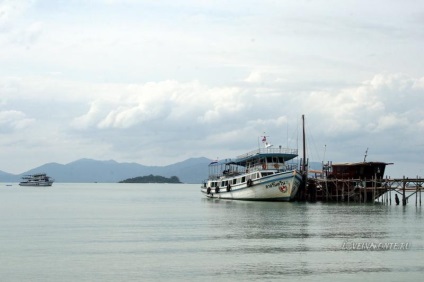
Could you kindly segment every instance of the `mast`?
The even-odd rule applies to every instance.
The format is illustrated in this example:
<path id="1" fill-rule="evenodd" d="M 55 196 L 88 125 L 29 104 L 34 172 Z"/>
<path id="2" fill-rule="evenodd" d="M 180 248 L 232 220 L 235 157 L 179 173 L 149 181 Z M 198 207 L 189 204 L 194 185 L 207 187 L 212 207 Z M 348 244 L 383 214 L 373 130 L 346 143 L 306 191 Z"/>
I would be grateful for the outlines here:
<path id="1" fill-rule="evenodd" d="M 306 173 L 306 150 L 305 133 L 305 122 L 304 115 L 302 115 L 302 120 L 303 136 L 303 155 L 302 168 L 302 172 L 305 173 Z"/>
<path id="2" fill-rule="evenodd" d="M 305 124 L 304 115 L 302 115 L 302 120 L 303 136 L 302 141 L 303 139 L 303 155 L 301 167 L 302 182 L 299 188 L 299 190 L 297 196 L 298 200 L 301 201 L 306 201 L 306 184 L 307 180 L 306 161 L 306 151 L 305 132 Z"/>

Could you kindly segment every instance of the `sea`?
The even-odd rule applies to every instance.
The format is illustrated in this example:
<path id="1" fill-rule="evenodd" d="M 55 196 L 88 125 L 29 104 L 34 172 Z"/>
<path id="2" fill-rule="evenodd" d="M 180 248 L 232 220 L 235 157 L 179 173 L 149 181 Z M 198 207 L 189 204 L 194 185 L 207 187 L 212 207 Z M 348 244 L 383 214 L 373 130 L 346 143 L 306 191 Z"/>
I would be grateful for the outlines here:
<path id="1" fill-rule="evenodd" d="M 379 203 L 371 204 L 339 203 L 258 202 L 205 199 L 200 192 L 200 185 L 188 184 L 150 184 L 54 183 L 52 187 L 21 187 L 16 184 L 8 185 L 0 183 L 0 281 L 232 281 L 421 281 L 424 271 L 424 221 L 422 207 L 411 198 L 407 206 L 385 205 Z"/>

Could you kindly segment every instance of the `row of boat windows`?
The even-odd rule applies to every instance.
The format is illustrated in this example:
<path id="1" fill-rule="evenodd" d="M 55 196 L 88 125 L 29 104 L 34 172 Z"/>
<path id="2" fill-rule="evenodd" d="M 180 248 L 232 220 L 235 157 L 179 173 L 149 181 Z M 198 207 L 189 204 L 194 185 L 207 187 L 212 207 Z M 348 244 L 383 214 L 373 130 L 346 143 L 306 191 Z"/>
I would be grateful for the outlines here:
<path id="1" fill-rule="evenodd" d="M 211 187 L 226 187 L 229 185 L 234 185 L 238 184 L 245 183 L 247 179 L 253 179 L 251 180 L 257 179 L 266 176 L 274 174 L 274 172 L 257 172 L 259 173 L 252 174 L 247 178 L 244 176 L 239 178 L 231 179 L 233 180 L 217 181 L 211 182 Z"/>

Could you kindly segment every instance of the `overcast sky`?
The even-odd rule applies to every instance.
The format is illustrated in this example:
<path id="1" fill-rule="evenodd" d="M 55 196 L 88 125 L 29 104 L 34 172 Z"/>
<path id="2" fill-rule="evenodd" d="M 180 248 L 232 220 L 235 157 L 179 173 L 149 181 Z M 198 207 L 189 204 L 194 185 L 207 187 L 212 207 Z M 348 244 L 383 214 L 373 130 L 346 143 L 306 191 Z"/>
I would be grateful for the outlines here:
<path id="1" fill-rule="evenodd" d="M 386 171 L 391 177 L 424 175 L 424 0 L 333 1 L 329 0 L 300 1 L 248 0 L 238 1 L 212 0 L 162 1 L 100 0 L 74 1 L 0 0 L 0 170 L 11 173 L 21 173 L 48 162 L 67 163 L 83 158 L 164 166 L 192 157 L 225 158 L 232 157 L 258 147 L 258 136 L 265 134 L 275 146 L 299 147 L 301 155 L 301 115 L 306 116 L 307 150 L 309 159 L 315 161 L 351 162 L 362 161 L 368 147 L 367 161 L 382 161 L 395 163 Z"/>

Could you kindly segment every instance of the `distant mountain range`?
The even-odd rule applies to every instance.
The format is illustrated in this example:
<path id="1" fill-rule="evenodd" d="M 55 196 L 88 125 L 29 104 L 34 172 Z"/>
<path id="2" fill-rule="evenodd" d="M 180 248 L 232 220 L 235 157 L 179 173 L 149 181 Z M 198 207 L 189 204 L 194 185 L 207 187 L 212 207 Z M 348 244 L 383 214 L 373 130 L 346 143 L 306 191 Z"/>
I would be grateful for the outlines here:
<path id="1" fill-rule="evenodd" d="M 113 160 L 103 161 L 88 159 L 81 159 L 67 164 L 49 163 L 33 169 L 18 175 L 10 174 L 0 170 L 0 182 L 19 182 L 23 175 L 39 173 L 43 172 L 55 179 L 55 182 L 70 183 L 88 183 L 92 182 L 107 183 L 115 183 L 126 179 L 140 176 L 144 176 L 152 174 L 167 177 L 177 176 L 182 183 L 202 183 L 208 176 L 208 165 L 212 160 L 202 157 L 200 158 L 191 158 L 181 162 L 166 166 L 146 166 L 135 163 L 119 163 Z"/>

